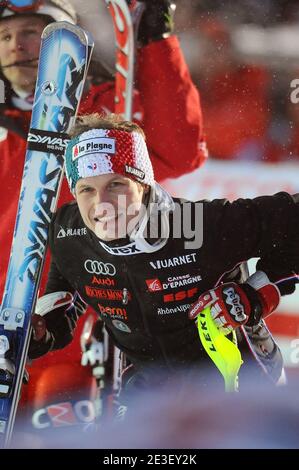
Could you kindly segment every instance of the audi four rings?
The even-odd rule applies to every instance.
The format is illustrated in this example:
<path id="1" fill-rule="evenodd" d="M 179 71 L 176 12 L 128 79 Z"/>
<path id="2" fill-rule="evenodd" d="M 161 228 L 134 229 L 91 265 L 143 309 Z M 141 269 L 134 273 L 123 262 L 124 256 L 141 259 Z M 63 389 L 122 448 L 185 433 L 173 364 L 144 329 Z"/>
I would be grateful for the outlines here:
<path id="1" fill-rule="evenodd" d="M 105 275 L 114 276 L 116 273 L 116 269 L 114 265 L 110 263 L 106 263 L 98 261 L 93 261 L 89 259 L 85 261 L 84 266 L 87 272 L 92 274 L 101 275 Z"/>

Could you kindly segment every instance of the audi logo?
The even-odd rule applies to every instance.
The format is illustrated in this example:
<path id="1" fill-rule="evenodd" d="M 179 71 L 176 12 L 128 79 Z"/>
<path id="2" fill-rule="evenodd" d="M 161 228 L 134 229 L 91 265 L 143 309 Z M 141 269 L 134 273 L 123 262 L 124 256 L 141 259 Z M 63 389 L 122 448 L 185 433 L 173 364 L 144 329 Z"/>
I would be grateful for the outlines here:
<path id="1" fill-rule="evenodd" d="M 92 274 L 113 276 L 116 274 L 116 270 L 115 266 L 110 263 L 106 263 L 97 261 L 93 261 L 89 259 L 85 261 L 84 266 L 87 272 Z"/>

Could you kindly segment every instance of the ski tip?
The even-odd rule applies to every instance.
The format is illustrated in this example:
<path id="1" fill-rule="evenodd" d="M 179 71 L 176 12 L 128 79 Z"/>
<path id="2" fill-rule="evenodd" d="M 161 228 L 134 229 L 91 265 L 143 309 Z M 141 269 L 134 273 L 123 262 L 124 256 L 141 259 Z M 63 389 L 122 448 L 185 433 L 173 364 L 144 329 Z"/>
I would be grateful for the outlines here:
<path id="1" fill-rule="evenodd" d="M 77 35 L 80 39 L 82 43 L 89 45 L 89 46 L 94 44 L 94 41 L 90 33 L 84 30 L 84 29 L 77 25 L 75 25 L 66 21 L 61 21 L 59 22 L 53 22 L 46 26 L 42 33 L 41 38 L 43 40 L 45 39 L 56 32 L 60 31 L 67 30 Z"/>

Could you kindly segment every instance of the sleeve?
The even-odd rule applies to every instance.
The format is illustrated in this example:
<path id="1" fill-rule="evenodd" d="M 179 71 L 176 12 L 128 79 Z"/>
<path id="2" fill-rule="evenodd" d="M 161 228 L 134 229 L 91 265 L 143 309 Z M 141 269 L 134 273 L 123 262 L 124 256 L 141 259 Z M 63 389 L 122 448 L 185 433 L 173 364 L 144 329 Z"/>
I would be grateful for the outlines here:
<path id="1" fill-rule="evenodd" d="M 50 351 L 64 348 L 66 346 L 72 341 L 74 331 L 76 327 L 79 317 L 85 313 L 86 309 L 86 305 L 79 295 L 63 276 L 61 274 L 55 262 L 55 258 L 52 256 L 45 293 L 46 294 L 63 291 L 66 292 L 70 292 L 73 296 L 73 301 L 71 305 L 56 308 L 46 314 L 43 318 L 45 319 L 47 331 L 45 336 L 42 340 L 37 341 L 32 338 L 30 343 L 28 355 L 30 359 L 34 359 L 43 355 Z M 51 242 L 51 235 L 50 237 L 50 244 Z"/>
<path id="2" fill-rule="evenodd" d="M 139 50 L 137 67 L 136 84 L 140 94 L 140 99 L 144 114 L 144 120 L 143 127 L 145 132 L 150 153 L 157 179 L 162 180 L 169 177 L 177 177 L 192 171 L 205 162 L 207 154 L 203 133 L 202 115 L 199 94 L 191 78 L 176 35 L 160 41 L 153 42 Z"/>
<path id="3" fill-rule="evenodd" d="M 203 221 L 204 228 L 203 245 L 212 243 L 213 255 L 221 264 L 234 266 L 253 257 L 259 257 L 258 268 L 266 272 L 269 278 L 274 282 L 285 276 L 290 277 L 299 272 L 299 233 L 298 229 L 299 211 L 299 193 L 293 196 L 282 192 L 271 196 L 264 196 L 253 199 L 239 199 L 233 202 L 216 200 L 211 202 Z M 290 293 L 281 289 L 281 293 Z M 293 278 L 292 285 L 297 281 Z"/>
<path id="4" fill-rule="evenodd" d="M 46 286 L 45 293 L 46 294 L 59 291 L 65 291 L 70 292 L 74 295 L 75 294 L 75 290 L 69 283 L 62 275 L 55 261 L 55 254 L 53 257 L 54 250 L 51 249 L 52 255 Z"/>

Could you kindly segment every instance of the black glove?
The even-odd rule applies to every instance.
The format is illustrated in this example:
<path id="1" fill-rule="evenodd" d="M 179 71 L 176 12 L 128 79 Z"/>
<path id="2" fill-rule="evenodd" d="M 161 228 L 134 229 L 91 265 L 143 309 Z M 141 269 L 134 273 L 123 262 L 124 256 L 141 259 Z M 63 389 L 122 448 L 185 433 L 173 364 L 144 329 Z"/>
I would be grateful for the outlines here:
<path id="1" fill-rule="evenodd" d="M 139 44 L 143 46 L 153 41 L 156 41 L 167 37 L 172 34 L 174 27 L 173 18 L 176 6 L 174 2 L 170 0 L 139 0 L 145 4 L 145 9 L 142 15 L 139 26 L 137 39 Z"/>

